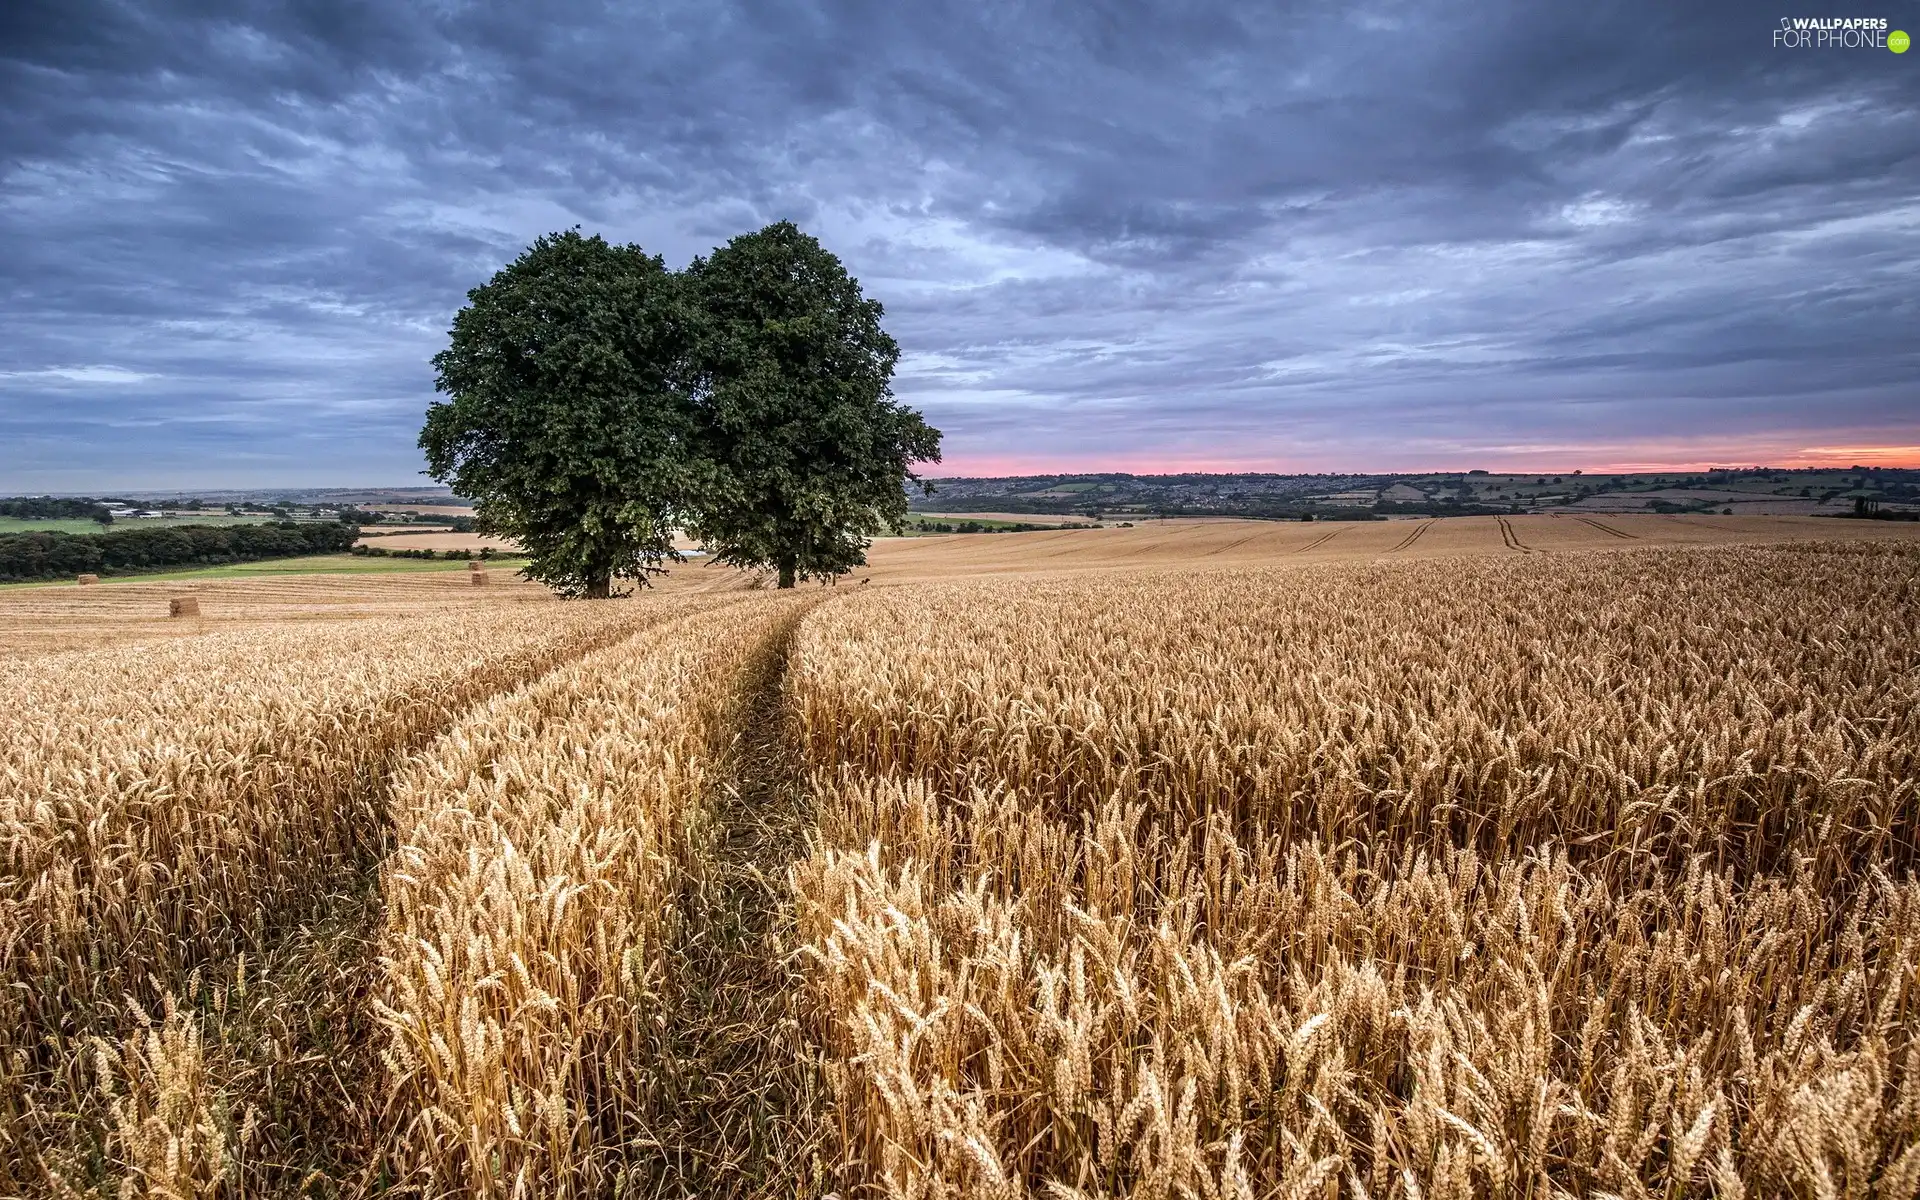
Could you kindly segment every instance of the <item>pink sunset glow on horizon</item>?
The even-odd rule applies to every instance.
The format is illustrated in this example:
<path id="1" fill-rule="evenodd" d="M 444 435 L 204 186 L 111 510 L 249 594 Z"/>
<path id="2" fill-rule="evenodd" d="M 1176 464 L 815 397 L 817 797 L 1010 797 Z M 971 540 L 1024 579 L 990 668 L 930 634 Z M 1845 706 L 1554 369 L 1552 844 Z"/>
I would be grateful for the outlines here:
<path id="1" fill-rule="evenodd" d="M 921 470 L 923 478 L 980 478 L 1112 473 L 1146 476 L 1184 474 L 1402 474 L 1459 473 L 1478 468 L 1496 473 L 1601 474 L 1691 471 L 1756 467 L 1788 469 L 1871 467 L 1920 469 L 1920 445 L 1803 446 L 1782 441 L 1763 444 L 1707 446 L 1669 445 L 1569 447 L 1498 447 L 1479 454 L 1463 450 L 1427 455 L 1384 452 L 1368 461 L 1349 453 L 1304 454 L 1296 457 L 1173 457 L 1121 455 L 1081 456 L 1071 455 L 1023 456 L 959 453 Z"/>

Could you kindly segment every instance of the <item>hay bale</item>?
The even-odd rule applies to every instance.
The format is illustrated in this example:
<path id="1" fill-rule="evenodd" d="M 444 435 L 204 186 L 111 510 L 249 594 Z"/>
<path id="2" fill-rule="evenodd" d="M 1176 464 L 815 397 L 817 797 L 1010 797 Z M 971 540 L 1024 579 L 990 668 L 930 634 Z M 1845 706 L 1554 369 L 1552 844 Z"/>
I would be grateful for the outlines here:
<path id="1" fill-rule="evenodd" d="M 470 559 L 467 562 L 467 567 L 470 572 L 484 572 L 484 568 L 480 560 Z"/>
<path id="2" fill-rule="evenodd" d="M 80 585 L 93 585 L 100 583 L 100 575 L 91 573 L 82 573 L 77 576 L 77 583 Z"/>
<path id="3" fill-rule="evenodd" d="M 201 614 L 198 602 L 196 597 L 189 596 L 172 598 L 169 602 L 169 616 L 174 618 L 185 617 L 197 617 Z"/>
<path id="4" fill-rule="evenodd" d="M 470 581 L 473 586 L 485 586 L 488 582 L 488 572 L 483 569 L 475 569 L 469 572 L 469 577 Z"/>

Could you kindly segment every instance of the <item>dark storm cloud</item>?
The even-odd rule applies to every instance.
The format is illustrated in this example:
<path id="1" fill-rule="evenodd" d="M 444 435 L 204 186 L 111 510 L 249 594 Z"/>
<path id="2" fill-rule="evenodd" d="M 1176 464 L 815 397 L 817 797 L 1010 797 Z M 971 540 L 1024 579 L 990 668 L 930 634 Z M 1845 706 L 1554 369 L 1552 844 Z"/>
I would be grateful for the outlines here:
<path id="1" fill-rule="evenodd" d="M 1805 446 L 1919 444 L 1920 174 L 1920 55 L 1772 47 L 1780 16 L 1912 13 L 1736 5 L 1323 4 L 792 4 L 744 1 L 639 8 L 590 4 L 9 4 L 0 21 L 0 488 L 406 480 L 434 352 L 463 293 L 539 233 L 577 223 L 683 261 L 735 233 L 787 216 L 821 235 L 883 301 L 906 352 L 898 390 L 944 427 L 958 468 L 1020 462 L 1384 467 L 1536 458 L 1575 463 L 1666 451 L 1752 459 Z"/>

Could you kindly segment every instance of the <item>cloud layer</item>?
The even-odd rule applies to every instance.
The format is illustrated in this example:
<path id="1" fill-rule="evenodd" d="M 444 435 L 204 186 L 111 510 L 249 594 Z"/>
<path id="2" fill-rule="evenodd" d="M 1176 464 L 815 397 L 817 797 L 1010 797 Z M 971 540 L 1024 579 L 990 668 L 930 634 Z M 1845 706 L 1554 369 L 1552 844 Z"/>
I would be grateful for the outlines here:
<path id="1" fill-rule="evenodd" d="M 786 217 L 819 234 L 882 301 L 906 353 L 896 390 L 948 433 L 948 473 L 1067 468 L 1372 469 L 1788 460 L 1827 448 L 1914 447 L 1920 420 L 1920 55 L 1771 46 L 1780 16 L 1863 14 L 1725 4 L 1335 4 L 700 3 L 696 5 L 23 2 L 0 18 L 0 489 L 411 482 L 434 353 L 463 294 L 539 233 L 576 224 L 683 262 L 735 234 Z"/>

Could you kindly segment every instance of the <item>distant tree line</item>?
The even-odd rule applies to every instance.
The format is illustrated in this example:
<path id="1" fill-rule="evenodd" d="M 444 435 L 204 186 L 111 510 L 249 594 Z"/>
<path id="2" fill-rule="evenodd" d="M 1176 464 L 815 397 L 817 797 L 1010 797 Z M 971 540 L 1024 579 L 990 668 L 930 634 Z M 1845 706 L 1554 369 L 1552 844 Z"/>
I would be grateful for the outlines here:
<path id="1" fill-rule="evenodd" d="M 1251 519 L 1285 521 L 1366 521 L 1382 519 L 1377 515 L 1396 511 L 1396 506 L 1384 503 L 1373 507 L 1361 505 L 1318 505 L 1311 500 L 1292 500 L 1265 502 L 1256 499 L 1239 506 L 1192 503 L 1167 503 L 1136 506 L 1152 516 L 1167 518 L 1203 516 L 1231 516 Z M 1456 509 L 1448 508 L 1451 515 Z"/>
<path id="2" fill-rule="evenodd" d="M 983 533 L 1001 533 L 1051 531 L 1063 529 L 1085 529 L 1102 527 L 1094 524 L 1072 522 L 1056 524 L 1050 523 L 1045 524 L 1024 522 L 995 523 L 972 520 L 963 520 L 955 522 L 919 520 L 915 526 L 920 532 L 941 534 L 952 533 L 968 534 Z"/>
<path id="3" fill-rule="evenodd" d="M 411 525 L 426 525 L 444 527 L 456 532 L 466 533 L 475 532 L 475 517 L 455 515 L 450 516 L 420 515 L 404 512 L 391 514 L 380 511 L 347 506 L 338 510 L 337 518 L 341 523 L 369 527 L 389 522 Z"/>
<path id="4" fill-rule="evenodd" d="M 428 548 L 413 548 L 393 549 L 375 546 L 357 545 L 350 550 L 353 555 L 365 557 L 390 557 L 431 560 L 435 559 L 460 560 L 476 558 L 490 560 L 504 556 L 493 547 L 480 548 L 477 552 L 463 549 L 447 549 L 438 551 Z"/>
<path id="5" fill-rule="evenodd" d="M 25 497 L 21 498 L 0 499 L 0 517 L 37 520 L 65 519 L 96 520 L 106 514 L 108 507 L 131 503 L 125 501 L 110 499 L 78 498 Z"/>
<path id="6" fill-rule="evenodd" d="M 1878 498 L 1855 497 L 1852 512 L 1833 514 L 1845 518 L 1893 521 L 1920 521 L 1920 511 L 1904 509 L 1883 509 Z"/>
<path id="7" fill-rule="evenodd" d="M 70 577 L 83 573 L 126 574 L 170 568 L 215 565 L 347 551 L 358 538 L 358 527 L 328 522 L 213 526 L 180 526 L 130 529 L 82 535 L 43 530 L 0 534 L 0 581 L 10 582 Z"/>
<path id="8" fill-rule="evenodd" d="M 1489 504 L 1446 498 L 1397 501 L 1379 500 L 1367 511 L 1380 516 L 1434 516 L 1508 515 L 1519 507 L 1511 504 Z M 1328 519 L 1330 514 L 1322 512 L 1321 519 Z"/>

